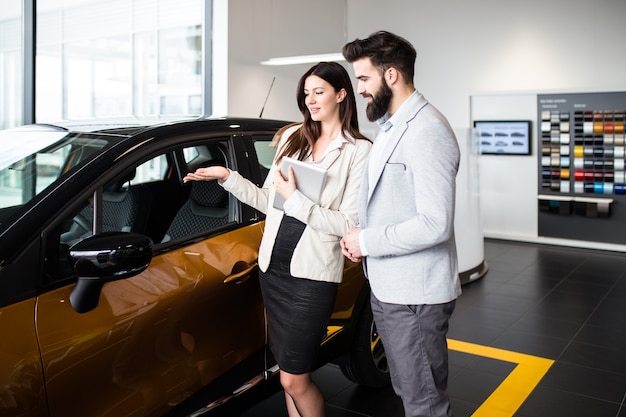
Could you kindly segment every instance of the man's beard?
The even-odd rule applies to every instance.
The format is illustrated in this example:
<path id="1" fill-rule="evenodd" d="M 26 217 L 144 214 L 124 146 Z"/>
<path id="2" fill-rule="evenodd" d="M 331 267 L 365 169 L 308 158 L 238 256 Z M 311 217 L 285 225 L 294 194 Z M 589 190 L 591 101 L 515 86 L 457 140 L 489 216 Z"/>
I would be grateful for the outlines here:
<path id="1" fill-rule="evenodd" d="M 372 97 L 372 101 L 367 104 L 366 111 L 366 115 L 369 121 L 373 122 L 383 117 L 387 113 L 389 106 L 393 93 L 383 78 L 380 89 L 373 95 L 369 95 Z"/>

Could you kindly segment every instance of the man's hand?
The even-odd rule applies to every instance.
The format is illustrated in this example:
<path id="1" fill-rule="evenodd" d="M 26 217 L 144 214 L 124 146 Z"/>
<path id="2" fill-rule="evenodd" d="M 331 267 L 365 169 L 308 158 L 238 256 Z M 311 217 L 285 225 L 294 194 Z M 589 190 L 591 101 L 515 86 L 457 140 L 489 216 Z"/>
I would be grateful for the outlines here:
<path id="1" fill-rule="evenodd" d="M 350 230 L 344 236 L 341 240 L 340 243 L 342 249 L 342 253 L 352 262 L 360 262 L 362 258 L 361 248 L 359 242 L 359 235 L 362 229 L 357 227 Z"/>

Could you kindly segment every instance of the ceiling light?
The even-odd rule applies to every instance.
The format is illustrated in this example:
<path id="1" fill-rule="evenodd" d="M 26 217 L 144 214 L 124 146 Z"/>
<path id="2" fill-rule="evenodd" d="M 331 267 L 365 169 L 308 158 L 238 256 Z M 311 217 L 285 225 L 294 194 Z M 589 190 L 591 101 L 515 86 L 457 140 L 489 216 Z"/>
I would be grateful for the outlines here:
<path id="1" fill-rule="evenodd" d="M 341 53 L 329 53 L 327 54 L 306 55 L 298 56 L 291 56 L 285 57 L 271 58 L 266 61 L 263 61 L 259 64 L 266 65 L 274 66 L 283 65 L 290 65 L 311 63 L 315 63 L 325 61 L 342 61 L 345 59 Z"/>

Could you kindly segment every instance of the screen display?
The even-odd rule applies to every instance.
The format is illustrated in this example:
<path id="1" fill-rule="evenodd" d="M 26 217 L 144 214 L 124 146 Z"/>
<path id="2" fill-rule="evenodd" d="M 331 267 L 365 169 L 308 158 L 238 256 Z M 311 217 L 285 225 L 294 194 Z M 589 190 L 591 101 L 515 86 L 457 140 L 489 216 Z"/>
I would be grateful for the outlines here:
<path id="1" fill-rule="evenodd" d="M 480 154 L 522 155 L 527 155 L 531 154 L 531 142 L 530 133 L 531 121 L 474 121 L 474 126 L 478 133 Z"/>

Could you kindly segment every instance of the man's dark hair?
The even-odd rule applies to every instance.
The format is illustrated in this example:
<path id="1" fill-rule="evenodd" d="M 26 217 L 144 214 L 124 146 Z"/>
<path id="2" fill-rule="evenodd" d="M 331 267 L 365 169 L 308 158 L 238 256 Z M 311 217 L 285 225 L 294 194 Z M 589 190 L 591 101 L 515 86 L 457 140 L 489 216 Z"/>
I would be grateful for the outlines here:
<path id="1" fill-rule="evenodd" d="M 393 67 L 400 72 L 407 83 L 412 83 L 414 75 L 414 68 L 416 57 L 416 51 L 412 44 L 405 39 L 399 36 L 386 31 L 378 31 L 370 35 L 364 39 L 357 39 L 344 45 L 342 51 L 343 55 L 347 62 L 351 63 L 362 58 L 369 58 L 382 75 L 388 68 Z"/>

